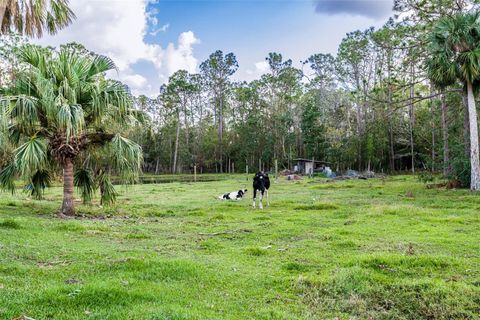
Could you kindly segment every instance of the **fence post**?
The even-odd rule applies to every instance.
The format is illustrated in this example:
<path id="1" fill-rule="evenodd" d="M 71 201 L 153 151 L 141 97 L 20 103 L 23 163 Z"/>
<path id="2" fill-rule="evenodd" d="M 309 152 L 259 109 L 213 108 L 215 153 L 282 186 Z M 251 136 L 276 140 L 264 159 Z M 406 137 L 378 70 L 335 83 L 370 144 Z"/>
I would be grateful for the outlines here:
<path id="1" fill-rule="evenodd" d="M 194 165 L 194 182 L 198 181 L 197 180 L 197 167 L 198 166 Z"/>
<path id="2" fill-rule="evenodd" d="M 313 156 L 312 161 L 312 167 L 311 171 L 312 170 L 310 178 L 314 178 L 314 173 L 315 163 L 315 159 Z"/>
<path id="3" fill-rule="evenodd" d="M 248 182 L 249 169 L 248 165 L 246 165 L 246 179 Z"/>
<path id="4" fill-rule="evenodd" d="M 275 159 L 275 179 L 278 180 L 278 161 L 279 160 Z"/>

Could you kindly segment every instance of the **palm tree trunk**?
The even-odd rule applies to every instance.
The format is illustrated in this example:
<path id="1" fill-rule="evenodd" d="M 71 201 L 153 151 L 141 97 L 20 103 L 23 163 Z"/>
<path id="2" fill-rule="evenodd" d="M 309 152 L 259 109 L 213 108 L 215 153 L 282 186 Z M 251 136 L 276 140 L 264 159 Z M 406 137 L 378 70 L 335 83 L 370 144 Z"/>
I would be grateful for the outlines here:
<path id="1" fill-rule="evenodd" d="M 448 176 L 450 172 L 449 155 L 448 128 L 447 123 L 447 107 L 445 94 L 441 94 L 441 113 L 442 123 L 443 145 L 443 172 L 444 176 Z"/>
<path id="2" fill-rule="evenodd" d="M 175 174 L 177 171 L 177 166 L 178 150 L 180 131 L 180 113 L 178 109 L 177 110 L 177 119 L 176 138 L 175 143 L 174 156 L 172 169 L 172 173 Z"/>
<path id="3" fill-rule="evenodd" d="M 480 190 L 480 167 L 479 150 L 478 133 L 477 114 L 474 97 L 472 83 L 469 81 L 467 81 L 467 88 L 468 110 L 469 118 L 470 140 L 470 151 L 471 173 L 471 184 L 470 189 L 475 191 Z"/>
<path id="4" fill-rule="evenodd" d="M 466 90 L 464 90 L 462 98 L 464 106 L 464 130 L 463 134 L 464 140 L 464 153 L 466 158 L 470 158 L 470 133 L 469 124 L 468 103 L 468 99 Z"/>
<path id="5" fill-rule="evenodd" d="M 64 165 L 63 170 L 63 176 L 64 184 L 63 193 L 64 193 L 63 197 L 63 201 L 61 213 L 65 215 L 71 216 L 75 214 L 74 201 L 74 186 L 73 167 L 73 163 L 71 159 L 67 159 Z"/>

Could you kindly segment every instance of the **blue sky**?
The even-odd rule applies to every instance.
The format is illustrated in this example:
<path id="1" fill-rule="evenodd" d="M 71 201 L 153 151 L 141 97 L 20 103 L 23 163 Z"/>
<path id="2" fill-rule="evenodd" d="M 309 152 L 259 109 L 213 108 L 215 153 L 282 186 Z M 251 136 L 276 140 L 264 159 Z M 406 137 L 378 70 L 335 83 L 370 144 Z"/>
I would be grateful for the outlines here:
<path id="1" fill-rule="evenodd" d="M 111 75 L 127 83 L 135 94 L 157 95 L 159 86 L 176 70 L 183 69 L 193 72 L 198 71 L 198 65 L 217 49 L 236 54 L 240 67 L 235 76 L 236 80 L 251 80 L 266 72 L 265 58 L 270 51 L 281 52 L 285 58 L 291 58 L 298 67 L 300 61 L 315 53 L 335 53 L 338 45 L 347 32 L 372 26 L 380 27 L 391 14 L 392 1 L 388 0 L 69 0 L 78 20 L 55 36 L 42 38 L 39 42 L 43 44 L 56 45 L 66 42 L 76 41 L 85 44 L 90 50 L 111 56 L 117 64 L 119 72 Z"/>

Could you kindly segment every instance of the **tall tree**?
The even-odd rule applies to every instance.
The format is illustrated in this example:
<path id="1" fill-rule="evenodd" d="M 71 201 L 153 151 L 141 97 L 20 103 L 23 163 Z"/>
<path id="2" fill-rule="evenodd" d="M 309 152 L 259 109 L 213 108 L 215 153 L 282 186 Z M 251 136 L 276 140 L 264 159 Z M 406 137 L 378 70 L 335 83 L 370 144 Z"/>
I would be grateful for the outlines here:
<path id="1" fill-rule="evenodd" d="M 165 102 L 173 109 L 175 116 L 176 128 L 174 152 L 173 156 L 172 173 L 177 173 L 180 138 L 180 133 L 182 126 L 182 114 L 183 116 L 183 126 L 185 129 L 185 135 L 186 147 L 189 152 L 189 133 L 188 129 L 189 125 L 189 107 L 192 103 L 193 95 L 197 92 L 198 88 L 193 81 L 192 75 L 188 74 L 188 72 L 184 70 L 179 70 L 172 75 L 169 79 L 169 81 L 162 95 Z"/>
<path id="2" fill-rule="evenodd" d="M 365 141 L 365 137 L 367 122 L 368 102 L 368 93 L 372 86 L 374 77 L 374 53 L 371 41 L 372 28 L 362 31 L 356 31 L 348 33 L 341 43 L 338 50 L 338 71 L 342 84 L 354 94 L 357 111 L 357 133 L 359 141 L 357 155 L 357 166 L 360 170 L 363 166 L 363 158 L 362 154 Z"/>
<path id="3" fill-rule="evenodd" d="M 321 53 L 310 56 L 303 64 L 308 64 L 313 71 L 314 75 L 313 79 L 310 79 L 311 83 L 321 88 L 330 87 L 334 84 L 335 79 L 336 63 L 335 58 L 330 54 L 323 54 Z"/>
<path id="4" fill-rule="evenodd" d="M 16 146 L 12 161 L 0 173 L 0 185 L 6 189 L 14 190 L 13 181 L 17 175 L 23 176 L 31 187 L 33 195 L 40 197 L 57 167 L 63 169 L 63 204 L 60 212 L 66 215 L 75 215 L 74 198 L 74 183 L 80 189 L 82 197 L 88 201 L 96 187 L 100 188 L 102 204 L 115 201 L 115 192 L 108 175 L 113 172 L 120 175 L 125 179 L 132 179 L 139 173 L 142 157 L 141 147 L 121 135 L 122 129 L 128 126 L 132 118 L 131 99 L 126 87 L 118 82 L 105 79 L 104 73 L 115 68 L 113 62 L 107 57 L 92 54 L 84 55 L 71 51 L 66 47 L 57 52 L 29 45 L 21 50 L 18 58 L 23 67 L 14 86 L 4 93 L 1 98 L 2 130 L 0 134 Z"/>
<path id="5" fill-rule="evenodd" d="M 224 122 L 224 110 L 227 91 L 229 87 L 229 78 L 238 70 L 238 63 L 234 53 L 229 53 L 225 55 L 219 50 L 212 54 L 211 54 L 207 60 L 201 63 L 200 67 L 201 71 L 207 82 L 213 94 L 214 103 L 215 109 L 216 123 L 218 123 L 218 157 L 220 168 L 220 172 L 223 172 L 224 163 L 223 162 L 223 156 L 224 148 L 223 144 Z"/>
<path id="6" fill-rule="evenodd" d="M 264 99 L 269 106 L 267 110 L 269 118 L 268 123 L 273 145 L 273 158 L 280 159 L 282 164 L 285 164 L 290 157 L 292 149 L 300 151 L 299 135 L 300 131 L 300 118 L 301 110 L 297 110 L 300 105 L 301 86 L 300 81 L 302 76 L 302 72 L 292 66 L 292 60 L 283 58 L 282 54 L 273 52 L 266 59 L 270 68 L 270 73 L 262 77 Z"/>
<path id="7" fill-rule="evenodd" d="M 480 77 L 480 12 L 472 13 L 460 13 L 453 16 L 440 19 L 436 25 L 430 38 L 430 50 L 432 57 L 427 61 L 429 76 L 434 82 L 444 86 L 453 85 L 458 79 L 466 86 L 469 120 L 470 140 L 471 190 L 480 190 L 480 166 L 478 136 L 478 123 L 474 92 Z"/>

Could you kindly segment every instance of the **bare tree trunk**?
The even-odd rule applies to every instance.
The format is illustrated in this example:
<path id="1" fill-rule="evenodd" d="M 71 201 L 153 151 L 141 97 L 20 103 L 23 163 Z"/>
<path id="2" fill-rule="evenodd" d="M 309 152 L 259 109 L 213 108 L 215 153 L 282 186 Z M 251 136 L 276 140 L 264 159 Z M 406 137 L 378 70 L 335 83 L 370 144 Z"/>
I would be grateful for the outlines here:
<path id="1" fill-rule="evenodd" d="M 189 135 L 189 128 L 187 110 L 187 103 L 185 98 L 183 102 L 184 118 L 185 130 L 186 144 L 187 151 L 190 152 Z"/>
<path id="2" fill-rule="evenodd" d="M 470 143 L 470 152 L 471 174 L 471 184 L 470 189 L 476 191 L 480 190 L 480 163 L 479 154 L 478 131 L 477 114 L 474 97 L 473 88 L 471 82 L 467 80 L 468 110 L 469 115 Z"/>
<path id="3" fill-rule="evenodd" d="M 435 120 L 434 103 L 434 99 L 432 98 L 430 99 L 431 105 L 431 113 L 432 119 L 431 123 L 432 129 L 432 155 L 431 153 L 432 161 L 432 172 L 435 172 L 435 163 L 436 159 L 435 148 L 436 139 L 435 134 Z M 431 94 L 433 94 L 434 90 L 432 85 L 431 90 Z"/>
<path id="4" fill-rule="evenodd" d="M 174 152 L 174 156 L 172 169 L 172 173 L 175 174 L 177 171 L 178 150 L 180 131 L 180 113 L 178 109 L 177 110 L 177 121 L 176 136 Z"/>
<path id="5" fill-rule="evenodd" d="M 392 93 L 391 86 L 389 83 L 388 88 L 388 116 L 387 114 L 388 120 L 388 127 L 389 149 L 389 163 L 390 171 L 395 171 L 394 147 L 393 126 L 392 121 L 393 115 L 391 106 L 392 100 Z"/>
<path id="6" fill-rule="evenodd" d="M 64 182 L 63 195 L 63 202 L 61 212 L 62 214 L 70 216 L 75 215 L 74 200 L 74 180 L 73 163 L 71 159 L 67 159 L 63 167 L 63 178 Z"/>
<path id="7" fill-rule="evenodd" d="M 158 174 L 159 172 L 160 159 L 158 156 L 156 160 L 155 174 Z"/>
<path id="8" fill-rule="evenodd" d="M 360 171 L 361 170 L 362 160 L 362 143 L 361 143 L 363 139 L 363 126 L 362 111 L 359 103 L 356 104 L 357 120 L 357 137 L 359 141 L 358 145 L 357 146 L 357 163 L 358 167 L 356 168 Z"/>
<path id="9" fill-rule="evenodd" d="M 219 155 L 220 169 L 220 173 L 223 173 L 223 96 L 221 96 L 220 99 L 219 118 L 219 128 L 218 132 L 219 142 Z"/>
<path id="10" fill-rule="evenodd" d="M 391 172 L 395 171 L 394 145 L 393 126 L 393 121 L 392 98 L 392 86 L 391 79 L 392 57 L 392 53 L 393 52 L 389 51 L 387 57 L 387 72 L 388 80 L 387 87 L 388 85 L 387 92 L 387 109 L 388 115 L 387 114 L 388 123 L 388 129 L 389 151 L 389 167 Z"/>
<path id="11" fill-rule="evenodd" d="M 414 64 L 412 60 L 411 67 L 411 76 L 410 95 L 409 116 L 410 116 L 409 123 L 410 144 L 411 162 L 411 168 L 412 174 L 415 174 L 415 164 L 414 143 L 414 136 L 413 134 L 415 118 L 414 115 L 414 101 L 413 103 L 414 95 L 414 81 L 415 77 L 414 72 Z"/>
<path id="12" fill-rule="evenodd" d="M 447 109 L 446 98 L 445 94 L 441 94 L 441 116 L 442 124 L 443 146 L 443 172 L 444 176 L 448 176 L 449 172 L 450 174 L 449 153 L 448 130 L 447 121 Z"/>
<path id="13" fill-rule="evenodd" d="M 3 21 L 6 9 L 6 4 L 7 0 L 0 0 L 0 27 L 3 23 Z"/>

